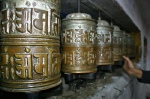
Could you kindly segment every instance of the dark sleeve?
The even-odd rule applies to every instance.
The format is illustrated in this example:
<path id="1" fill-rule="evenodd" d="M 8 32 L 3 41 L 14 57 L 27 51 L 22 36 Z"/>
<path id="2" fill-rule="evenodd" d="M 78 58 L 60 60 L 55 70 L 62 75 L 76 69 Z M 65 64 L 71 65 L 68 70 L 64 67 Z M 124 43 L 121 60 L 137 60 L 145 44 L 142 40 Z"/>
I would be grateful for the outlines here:
<path id="1" fill-rule="evenodd" d="M 150 85 L 150 71 L 146 71 L 142 70 L 142 78 L 137 80 L 140 82 L 143 83 L 149 83 Z"/>

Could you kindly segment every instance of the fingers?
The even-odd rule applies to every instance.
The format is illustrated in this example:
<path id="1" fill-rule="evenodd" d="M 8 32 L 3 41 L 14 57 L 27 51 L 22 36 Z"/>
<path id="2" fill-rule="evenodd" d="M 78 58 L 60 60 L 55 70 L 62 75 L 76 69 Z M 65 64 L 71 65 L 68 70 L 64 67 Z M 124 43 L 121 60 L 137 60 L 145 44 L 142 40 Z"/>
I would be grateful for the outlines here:
<path id="1" fill-rule="evenodd" d="M 124 56 L 122 57 L 130 64 L 132 64 L 132 62 L 128 57 Z"/>
<path id="2" fill-rule="evenodd" d="M 126 66 L 128 66 L 130 68 L 134 68 L 134 66 L 132 62 L 128 57 L 124 56 L 123 57 L 125 60 Z"/>
<path id="3" fill-rule="evenodd" d="M 125 56 L 122 57 L 126 60 L 129 61 L 129 58 Z"/>
<path id="4" fill-rule="evenodd" d="M 128 66 L 126 59 L 124 62 L 123 69 L 125 70 L 129 69 L 128 68 L 127 64 Z"/>

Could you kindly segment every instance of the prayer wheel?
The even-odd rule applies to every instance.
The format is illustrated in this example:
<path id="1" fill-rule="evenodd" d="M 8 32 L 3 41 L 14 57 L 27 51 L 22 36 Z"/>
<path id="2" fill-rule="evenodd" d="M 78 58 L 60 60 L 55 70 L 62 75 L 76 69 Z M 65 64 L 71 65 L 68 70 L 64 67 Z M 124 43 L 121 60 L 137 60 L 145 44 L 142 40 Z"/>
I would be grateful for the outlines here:
<path id="1" fill-rule="evenodd" d="M 132 38 L 128 33 L 127 36 L 127 55 L 128 57 L 132 57 L 132 49 L 133 51 L 132 47 L 133 49 L 133 45 L 132 42 L 133 44 Z"/>
<path id="2" fill-rule="evenodd" d="M 133 38 L 133 44 L 132 42 L 133 46 L 132 45 L 133 48 L 132 53 L 132 57 L 135 57 L 136 55 L 136 49 L 135 40 Z"/>
<path id="3" fill-rule="evenodd" d="M 131 40 L 130 45 L 131 52 L 130 53 L 130 57 L 133 57 L 131 58 L 135 57 L 136 52 L 135 54 L 136 50 L 135 52 L 135 42 L 133 38 L 134 37 L 129 38 L 131 39 L 130 42 Z"/>
<path id="4" fill-rule="evenodd" d="M 128 34 L 125 32 L 123 32 L 123 55 L 127 56 L 128 46 L 127 47 L 127 42 Z"/>
<path id="5" fill-rule="evenodd" d="M 5 91 L 14 92 L 31 92 L 43 90 L 51 88 L 57 86 L 61 84 L 60 71 L 60 60 L 61 62 L 60 47 L 60 6 L 61 0 L 1 0 L 2 5 L 1 8 L 1 14 L 0 21 L 1 19 L 0 42 L 0 79 L 0 89 Z"/>
<path id="6" fill-rule="evenodd" d="M 115 61 L 119 61 L 124 59 L 122 57 L 123 53 L 123 33 L 120 29 L 119 27 L 114 25 L 113 28 L 114 26 L 113 33 L 113 60 Z"/>
<path id="7" fill-rule="evenodd" d="M 97 26 L 97 40 L 96 55 L 96 63 L 97 67 L 99 65 L 110 65 L 114 63 L 113 58 L 113 52 L 112 54 L 113 46 L 112 39 L 113 27 L 108 24 L 110 23 L 106 22 L 108 21 L 102 20 L 99 18 Z"/>
<path id="8" fill-rule="evenodd" d="M 85 73 L 89 73 L 96 72 L 97 71 L 95 63 L 95 49 L 96 45 L 95 41 L 96 35 L 96 21 L 93 19 L 92 19 L 90 15 L 85 13 L 73 13 L 68 15 L 67 15 L 65 19 L 62 20 L 62 32 L 61 37 L 62 47 L 62 71 L 65 73 L 81 73 L 81 74 Z"/>

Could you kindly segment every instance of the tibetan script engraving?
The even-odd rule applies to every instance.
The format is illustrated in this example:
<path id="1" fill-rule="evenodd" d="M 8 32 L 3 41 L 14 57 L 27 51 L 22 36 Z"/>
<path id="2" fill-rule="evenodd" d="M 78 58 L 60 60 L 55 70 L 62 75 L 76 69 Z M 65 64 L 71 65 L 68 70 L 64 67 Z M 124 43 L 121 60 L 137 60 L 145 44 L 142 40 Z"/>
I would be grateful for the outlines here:
<path id="1" fill-rule="evenodd" d="M 33 8 L 17 8 L 13 9 L 7 9 L 2 11 L 1 26 L 1 34 L 5 35 L 6 34 L 19 34 L 42 35 L 51 35 L 59 37 L 60 27 L 60 18 L 55 9 L 53 9 L 47 10 L 49 11 Z M 50 24 L 50 28 L 48 27 Z"/>
<path id="2" fill-rule="evenodd" d="M 83 49 L 77 48 L 75 49 L 77 50 L 73 50 L 68 52 L 64 51 L 63 54 L 63 63 L 67 65 L 71 65 L 69 66 L 74 65 L 78 65 L 76 66 L 83 65 L 94 65 L 95 63 L 95 56 L 93 48 L 87 48 L 90 50 L 86 51 L 83 51 Z"/>
<path id="3" fill-rule="evenodd" d="M 95 31 L 92 30 L 88 31 L 84 31 L 83 29 L 70 29 L 62 31 L 63 33 L 63 41 L 61 42 L 66 43 L 82 43 L 95 44 Z"/>
<path id="4" fill-rule="evenodd" d="M 22 79 L 34 79 L 36 77 L 35 75 L 42 77 L 46 77 L 56 75 L 60 73 L 60 55 L 58 47 L 57 49 L 53 48 L 49 48 L 47 51 L 47 53 L 40 52 L 36 53 L 29 53 L 32 51 L 28 51 L 28 53 L 17 53 L 17 51 L 13 54 L 8 52 L 2 53 L 0 53 L 0 60 L 1 58 L 0 67 L 0 77 L 7 79 L 17 79 L 18 77 Z M 48 57 L 51 60 L 50 62 L 48 59 Z M 32 50 L 31 48 L 30 50 Z"/>

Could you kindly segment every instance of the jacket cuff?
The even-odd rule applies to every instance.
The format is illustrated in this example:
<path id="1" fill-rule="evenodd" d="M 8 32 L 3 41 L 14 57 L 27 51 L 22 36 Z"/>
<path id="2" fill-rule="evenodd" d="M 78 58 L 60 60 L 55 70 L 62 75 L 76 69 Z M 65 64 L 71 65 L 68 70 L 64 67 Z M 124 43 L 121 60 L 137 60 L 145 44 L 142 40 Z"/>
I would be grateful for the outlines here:
<path id="1" fill-rule="evenodd" d="M 142 83 L 150 83 L 150 71 L 148 71 L 142 70 L 142 78 L 140 79 L 137 78 L 138 81 Z"/>

